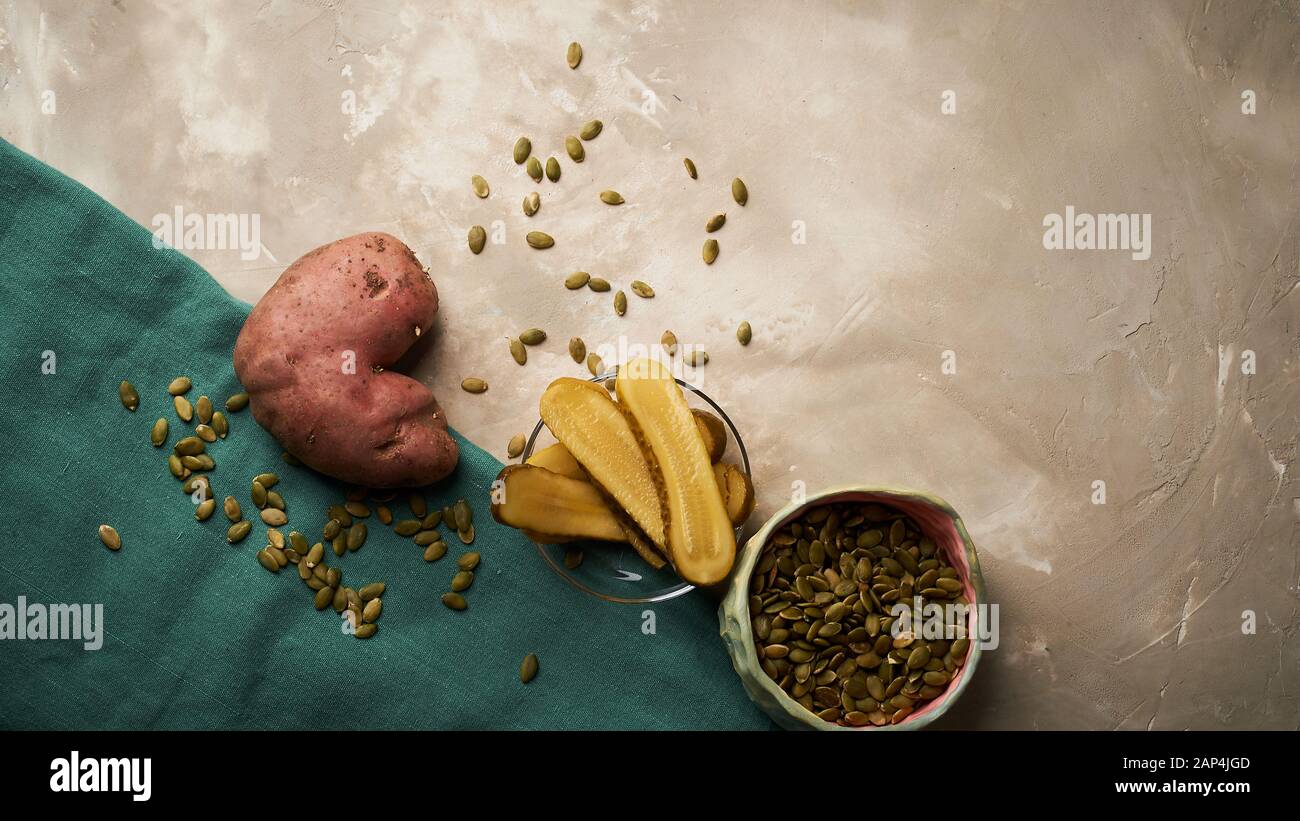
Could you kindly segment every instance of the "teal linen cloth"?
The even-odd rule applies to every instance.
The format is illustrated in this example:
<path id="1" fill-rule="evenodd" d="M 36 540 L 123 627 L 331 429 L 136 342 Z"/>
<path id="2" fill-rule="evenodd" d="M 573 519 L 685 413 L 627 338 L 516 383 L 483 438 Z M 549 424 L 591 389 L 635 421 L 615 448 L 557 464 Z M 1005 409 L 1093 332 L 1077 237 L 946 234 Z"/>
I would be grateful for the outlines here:
<path id="1" fill-rule="evenodd" d="M 161 415 L 171 422 L 170 446 L 187 427 L 176 420 L 165 386 L 180 373 L 219 403 L 237 390 L 230 351 L 248 310 L 183 254 L 152 248 L 151 234 L 88 190 L 0 140 L 0 334 L 6 366 L 0 397 L 3 466 L 0 470 L 0 620 L 20 603 L 103 605 L 102 648 L 87 651 L 79 640 L 0 639 L 0 727 L 75 729 L 198 728 L 766 729 L 772 725 L 747 699 L 718 637 L 716 602 L 699 593 L 646 608 L 603 603 L 570 587 L 548 570 L 524 537 L 490 520 L 486 494 L 501 464 L 462 438 L 459 470 L 425 494 L 433 504 L 472 500 L 482 563 L 465 612 L 452 612 L 439 603 L 463 546 L 452 537 L 447 558 L 425 564 L 419 549 L 372 520 L 367 544 L 336 562 L 349 585 L 384 579 L 388 585 L 378 636 L 364 641 L 343 634 L 333 609 L 318 612 L 293 567 L 272 576 L 254 560 L 266 530 L 258 521 L 245 543 L 227 545 L 222 510 L 202 524 L 164 463 L 168 449 L 150 446 L 150 425 Z M 325 506 L 343 497 L 340 484 L 280 460 L 278 444 L 245 411 L 230 415 L 230 438 L 213 444 L 215 497 L 233 494 L 250 514 L 249 479 L 264 469 L 278 472 L 293 527 L 318 540 Z M 519 663 L 529 651 L 539 654 L 541 673 L 526 687 L 518 681 Z M 140 408 L 132 414 L 120 405 L 117 385 L 126 378 L 140 391 Z M 124 545 L 112 553 L 97 538 L 100 523 L 115 525 Z M 655 611 L 655 633 L 642 632 L 644 609 Z"/>

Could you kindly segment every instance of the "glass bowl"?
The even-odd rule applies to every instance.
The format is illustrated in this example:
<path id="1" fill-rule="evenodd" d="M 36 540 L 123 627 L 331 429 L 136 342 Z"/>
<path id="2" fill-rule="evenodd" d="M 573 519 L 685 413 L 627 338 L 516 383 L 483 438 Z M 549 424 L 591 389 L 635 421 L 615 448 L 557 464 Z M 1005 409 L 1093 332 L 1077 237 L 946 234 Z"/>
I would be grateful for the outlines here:
<path id="1" fill-rule="evenodd" d="M 690 592 L 695 587 L 681 579 L 669 565 L 660 570 L 652 569 L 628 544 L 587 541 L 578 541 L 564 544 L 534 543 L 542 559 L 551 570 L 577 589 L 608 602 L 627 604 L 645 604 L 672 599 Z M 720 406 L 700 390 L 680 379 L 676 379 L 691 408 L 710 411 L 721 419 L 727 433 L 727 444 L 722 459 L 737 464 L 750 477 L 751 470 L 746 449 L 733 422 Z M 519 461 L 526 462 L 533 453 L 557 442 L 540 419 L 529 437 Z M 569 569 L 564 562 L 566 550 L 571 547 L 582 549 L 584 559 L 576 569 Z M 588 380 L 606 387 L 617 375 L 612 370 Z M 742 527 L 735 528 L 739 552 Z"/>

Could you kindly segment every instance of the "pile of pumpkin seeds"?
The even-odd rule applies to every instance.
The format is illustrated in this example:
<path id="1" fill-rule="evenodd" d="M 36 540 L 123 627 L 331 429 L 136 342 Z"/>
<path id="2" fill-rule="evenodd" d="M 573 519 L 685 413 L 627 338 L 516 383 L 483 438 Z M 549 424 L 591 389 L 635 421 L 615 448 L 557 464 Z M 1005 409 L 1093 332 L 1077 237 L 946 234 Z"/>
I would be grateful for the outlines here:
<path id="1" fill-rule="evenodd" d="M 894 630 L 893 606 L 912 607 L 916 596 L 925 604 L 969 603 L 958 573 L 912 519 L 899 510 L 874 503 L 837 503 L 812 507 L 792 523 L 777 530 L 762 551 L 751 577 L 749 607 L 753 634 L 762 669 L 790 697 L 823 720 L 845 726 L 898 724 L 929 701 L 941 696 L 965 660 L 970 644 L 966 638 L 925 640 L 911 631 Z"/>

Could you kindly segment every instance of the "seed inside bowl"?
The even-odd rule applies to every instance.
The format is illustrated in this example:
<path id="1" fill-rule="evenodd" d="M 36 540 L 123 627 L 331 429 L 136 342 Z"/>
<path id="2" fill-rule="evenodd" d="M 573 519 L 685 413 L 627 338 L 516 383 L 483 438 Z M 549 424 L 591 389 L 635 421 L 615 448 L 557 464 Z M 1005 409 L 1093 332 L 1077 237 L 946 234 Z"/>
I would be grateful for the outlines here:
<path id="1" fill-rule="evenodd" d="M 932 700 L 941 697 L 965 661 L 970 646 L 966 638 L 924 639 L 920 633 L 928 605 L 969 604 L 959 575 L 920 527 L 901 510 L 875 503 L 834 503 L 810 508 L 794 521 L 775 531 L 758 558 L 750 582 L 749 610 L 755 643 L 763 671 L 796 702 L 825 721 L 845 726 L 898 724 Z M 919 601 L 918 620 L 909 618 Z"/>

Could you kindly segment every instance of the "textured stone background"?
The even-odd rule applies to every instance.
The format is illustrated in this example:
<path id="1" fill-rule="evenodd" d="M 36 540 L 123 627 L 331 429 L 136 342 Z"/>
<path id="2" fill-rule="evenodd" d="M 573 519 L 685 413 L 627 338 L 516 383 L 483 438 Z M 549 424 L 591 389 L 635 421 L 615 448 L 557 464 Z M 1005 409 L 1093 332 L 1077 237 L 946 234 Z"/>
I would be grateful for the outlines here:
<path id="1" fill-rule="evenodd" d="M 437 352 L 420 367 L 460 431 L 502 457 L 508 436 L 533 424 L 538 393 L 553 376 L 581 373 L 565 356 L 566 339 L 581 334 L 590 345 L 655 342 L 666 326 L 711 350 L 712 362 L 696 379 L 735 416 L 756 463 L 760 520 L 789 498 L 792 484 L 896 483 L 942 494 L 962 513 L 980 547 L 991 597 L 1001 605 L 1002 640 L 945 726 L 1068 728 L 1299 728 L 1300 497 L 1294 477 L 1300 409 L 1298 162 L 1300 146 L 1300 5 L 1294 2 L 757 4 L 542 2 L 36 2 L 0 0 L 0 135 L 88 185 L 144 224 L 170 211 L 259 213 L 265 254 L 245 263 L 235 251 L 190 250 L 235 296 L 254 301 L 295 256 L 339 236 L 375 228 L 402 236 L 431 268 L 443 298 Z M 1042 217 L 1070 205 L 1084 212 L 1150 212 L 1154 251 L 1146 262 L 1121 251 L 1044 251 Z M 561 184 L 533 186 L 508 156 L 518 134 L 563 159 L 562 138 L 591 116 L 606 123 L 581 167 L 566 161 Z M 616 319 L 608 295 L 566 292 L 559 280 L 578 267 L 623 284 L 645 278 L 659 293 Z M 553 337 L 522 369 L 507 356 L 506 338 L 534 325 Z M 463 240 L 469 224 L 503 220 L 507 242 L 472 258 Z M 720 261 L 709 269 L 698 260 L 706 216 L 728 210 Z M 726 183 L 737 173 L 748 181 L 752 202 L 743 210 L 730 203 Z M 534 227 L 557 236 L 555 250 L 531 252 L 522 239 Z M 564 66 L 565 45 L 577 38 L 587 51 L 578 72 Z M 630 204 L 610 210 L 594 197 L 607 186 L 622 190 Z M 493 384 L 480 398 L 455 387 L 470 372 Z M 488 177 L 495 194 L 480 202 L 468 190 L 472 172 Z M 754 324 L 755 343 L 742 350 L 731 335 L 741 318 Z M 543 212 L 526 221 L 518 202 L 537 187 Z M 1107 482 L 1107 504 L 1090 504 L 1093 480 Z M 1242 635 L 1243 610 L 1256 612 L 1258 634 Z M 683 154 L 700 165 L 698 183 L 682 174 Z M 940 372 L 943 351 L 956 352 L 957 374 Z M 956 92 L 956 114 L 940 113 L 943 91 Z M 1245 89 L 1257 94 L 1257 114 L 1240 111 Z M 1241 355 L 1255 353 L 1257 374 L 1241 373 Z M 791 242 L 794 221 L 806 224 L 807 244 Z M 55 91 L 56 112 L 41 111 L 44 91 Z"/>

